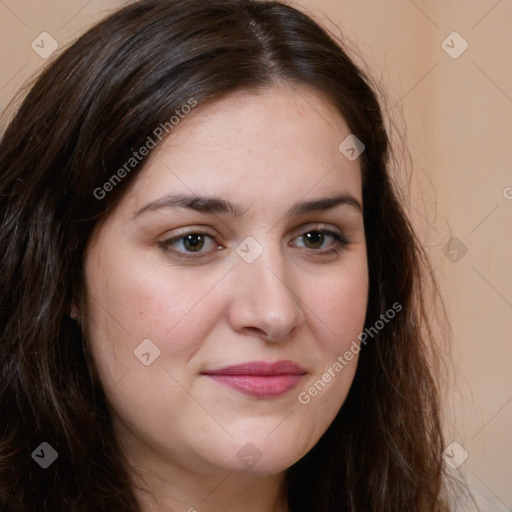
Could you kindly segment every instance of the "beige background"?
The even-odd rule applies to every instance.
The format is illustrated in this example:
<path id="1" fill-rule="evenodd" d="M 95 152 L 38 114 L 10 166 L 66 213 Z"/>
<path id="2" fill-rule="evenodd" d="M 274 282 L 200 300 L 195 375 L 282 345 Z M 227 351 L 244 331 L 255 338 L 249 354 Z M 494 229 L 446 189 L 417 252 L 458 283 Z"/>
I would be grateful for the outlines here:
<path id="1" fill-rule="evenodd" d="M 512 97 L 512 0 L 388 0 L 384 2 L 364 0 L 301 0 L 294 3 L 321 19 L 334 30 L 332 22 L 339 26 L 344 35 L 364 56 L 368 69 L 387 91 L 386 109 L 398 127 L 398 133 L 405 133 L 413 171 L 408 206 L 420 236 L 431 255 L 446 303 L 453 331 L 455 362 L 454 381 L 450 385 L 446 409 L 447 445 L 456 440 L 470 455 L 458 470 L 477 488 L 503 507 L 512 508 L 512 272 L 510 262 L 512 254 Z M 29 77 L 46 63 L 30 45 L 44 31 L 49 33 L 61 47 L 109 10 L 128 2 L 119 0 L 0 0 L 0 110 L 4 108 Z M 453 59 L 463 47 L 464 39 L 469 45 L 465 52 Z M 460 447 L 449 455 L 461 456 Z M 463 39 L 451 35 L 455 30 Z"/>

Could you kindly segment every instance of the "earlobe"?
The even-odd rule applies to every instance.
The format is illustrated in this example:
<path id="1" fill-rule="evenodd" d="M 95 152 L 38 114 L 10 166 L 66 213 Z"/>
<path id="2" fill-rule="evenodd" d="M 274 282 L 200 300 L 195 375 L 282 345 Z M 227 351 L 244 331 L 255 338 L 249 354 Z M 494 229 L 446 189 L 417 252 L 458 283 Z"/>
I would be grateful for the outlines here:
<path id="1" fill-rule="evenodd" d="M 73 304 L 70 311 L 70 315 L 68 316 L 74 320 L 79 321 L 79 315 L 76 306 Z"/>

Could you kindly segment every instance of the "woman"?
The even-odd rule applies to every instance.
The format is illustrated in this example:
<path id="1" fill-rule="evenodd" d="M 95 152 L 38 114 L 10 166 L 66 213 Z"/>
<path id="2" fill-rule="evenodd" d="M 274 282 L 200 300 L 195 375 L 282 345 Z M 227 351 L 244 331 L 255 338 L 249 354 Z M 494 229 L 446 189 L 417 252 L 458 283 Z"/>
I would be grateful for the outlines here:
<path id="1" fill-rule="evenodd" d="M 1 143 L 1 276 L 2 426 L 0 508 L 7 511 L 291 511 L 447 511 L 443 497 L 442 441 L 434 366 L 435 354 L 422 301 L 424 259 L 388 175 L 389 144 L 378 102 L 368 80 L 333 39 L 306 15 L 279 2 L 244 0 L 168 1 L 144 0 L 125 7 L 91 29 L 61 55 L 41 75 L 7 129 Z"/>

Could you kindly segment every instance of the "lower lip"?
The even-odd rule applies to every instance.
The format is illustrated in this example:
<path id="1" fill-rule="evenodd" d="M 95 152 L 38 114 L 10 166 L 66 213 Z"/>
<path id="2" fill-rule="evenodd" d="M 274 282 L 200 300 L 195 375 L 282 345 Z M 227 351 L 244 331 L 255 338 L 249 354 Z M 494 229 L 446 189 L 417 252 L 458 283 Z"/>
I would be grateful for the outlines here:
<path id="1" fill-rule="evenodd" d="M 207 375 L 212 379 L 247 395 L 260 398 L 268 398 L 277 397 L 283 395 L 297 386 L 304 375 L 290 375 L 285 375 Z"/>

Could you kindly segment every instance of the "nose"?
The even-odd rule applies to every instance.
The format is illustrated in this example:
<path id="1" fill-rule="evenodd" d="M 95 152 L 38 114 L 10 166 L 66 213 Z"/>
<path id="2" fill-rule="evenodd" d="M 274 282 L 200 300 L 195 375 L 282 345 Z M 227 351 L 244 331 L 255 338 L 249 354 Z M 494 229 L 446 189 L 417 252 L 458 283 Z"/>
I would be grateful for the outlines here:
<path id="1" fill-rule="evenodd" d="M 297 285 L 292 278 L 283 256 L 278 250 L 272 254 L 267 250 L 255 261 L 249 264 L 239 258 L 231 277 L 233 286 L 228 312 L 228 320 L 232 328 L 237 332 L 261 337 L 273 342 L 284 341 L 290 338 L 293 332 L 299 328 L 304 322 L 305 318 L 300 299 L 294 291 Z"/>

